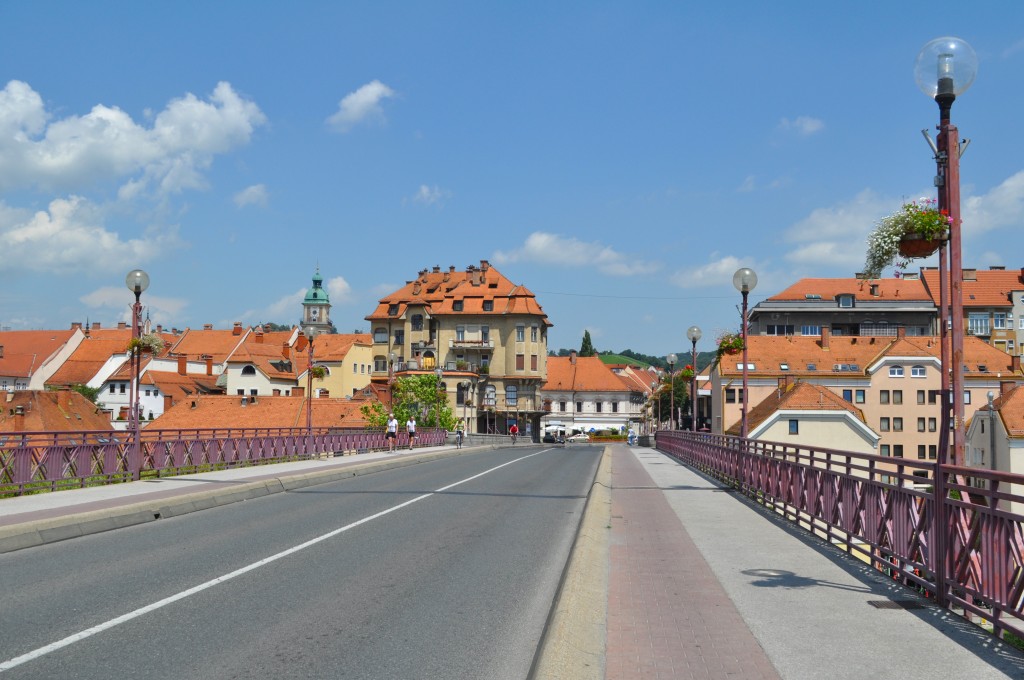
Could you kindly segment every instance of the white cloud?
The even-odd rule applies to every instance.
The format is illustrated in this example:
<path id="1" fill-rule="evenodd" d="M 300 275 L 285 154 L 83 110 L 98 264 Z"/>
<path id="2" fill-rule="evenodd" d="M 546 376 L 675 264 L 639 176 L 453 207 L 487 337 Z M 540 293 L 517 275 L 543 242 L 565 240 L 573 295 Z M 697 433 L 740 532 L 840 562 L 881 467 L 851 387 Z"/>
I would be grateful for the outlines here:
<path id="1" fill-rule="evenodd" d="M 732 278 L 736 271 L 744 266 L 751 266 L 750 262 L 730 255 L 721 257 L 695 269 L 690 268 L 676 272 L 669 278 L 672 283 L 682 288 L 695 288 L 715 286 L 726 284 L 731 285 Z"/>
<path id="2" fill-rule="evenodd" d="M 980 196 L 971 196 L 962 202 L 962 222 L 965 235 L 979 234 L 992 230 L 1008 227 L 1018 227 L 1024 220 L 1024 170 L 1013 175 L 987 193 Z"/>
<path id="3" fill-rule="evenodd" d="M 257 184 L 248 187 L 237 193 L 232 197 L 237 207 L 240 208 L 250 205 L 254 205 L 260 207 L 266 207 L 268 200 L 268 193 L 265 184 Z"/>
<path id="4" fill-rule="evenodd" d="M 131 321 L 131 304 L 134 300 L 130 292 L 124 287 L 107 286 L 95 290 L 79 298 L 82 303 L 91 308 L 96 309 L 108 308 L 121 310 L 120 315 L 122 320 Z M 154 324 L 170 324 L 180 317 L 182 312 L 188 304 L 185 300 L 152 295 L 147 292 L 143 294 L 141 300 L 145 312 Z"/>
<path id="5" fill-rule="evenodd" d="M 352 290 L 350 285 L 341 275 L 327 280 L 326 287 L 331 303 L 335 305 L 350 302 L 352 298 Z"/>
<path id="6" fill-rule="evenodd" d="M 0 249 L 5 255 L 0 261 L 0 271 L 25 270 L 69 273 L 98 271 L 123 268 L 129 263 L 142 263 L 181 245 L 174 231 L 149 233 L 147 239 L 122 240 L 118 234 L 103 227 L 103 212 L 81 197 L 73 196 L 67 199 L 54 199 L 47 209 L 28 216 L 26 212 L 14 210 L 0 210 Z"/>
<path id="7" fill-rule="evenodd" d="M 429 206 L 434 205 L 441 207 L 447 199 L 452 196 L 451 192 L 442 189 L 436 185 L 432 187 L 425 185 L 421 185 L 416 193 L 411 199 L 413 202 Z"/>
<path id="8" fill-rule="evenodd" d="M 377 79 L 360 87 L 340 100 L 338 111 L 328 118 L 327 122 L 335 131 L 343 133 L 350 131 L 354 126 L 363 121 L 373 119 L 383 120 L 383 110 L 381 103 L 384 99 L 394 97 L 396 93 Z"/>
<path id="9" fill-rule="evenodd" d="M 219 83 L 206 101 L 191 94 L 173 100 L 153 118 L 152 126 L 147 128 L 135 123 L 128 114 L 115 107 L 96 105 L 89 113 L 55 120 L 45 109 L 41 97 L 22 81 L 11 81 L 0 93 L 0 188 L 37 188 L 74 191 L 106 181 L 124 181 L 120 195 L 123 200 L 135 196 L 145 187 L 152 187 L 164 194 L 206 186 L 201 172 L 209 167 L 214 156 L 248 143 L 255 128 L 267 121 L 257 105 L 240 97 L 226 81 Z"/>
<path id="10" fill-rule="evenodd" d="M 661 268 L 660 263 L 640 259 L 636 256 L 620 253 L 608 246 L 595 242 L 584 242 L 572 237 L 568 237 L 542 232 L 534 232 L 528 236 L 522 247 L 511 251 L 496 251 L 493 257 L 498 264 L 526 261 L 574 267 L 593 267 L 606 274 L 617 276 L 629 276 L 654 272 Z"/>
<path id="11" fill-rule="evenodd" d="M 810 136 L 822 131 L 826 125 L 822 120 L 808 116 L 800 116 L 792 120 L 785 118 L 781 119 L 779 126 L 782 130 L 792 131 L 801 136 Z"/>
<path id="12" fill-rule="evenodd" d="M 796 248 L 785 256 L 788 261 L 813 265 L 824 268 L 846 268 L 851 274 L 862 267 L 866 250 L 865 240 L 879 218 L 899 205 L 899 200 L 882 198 L 869 190 L 864 190 L 848 202 L 829 207 L 816 209 L 786 230 L 784 240 L 797 244 Z"/>

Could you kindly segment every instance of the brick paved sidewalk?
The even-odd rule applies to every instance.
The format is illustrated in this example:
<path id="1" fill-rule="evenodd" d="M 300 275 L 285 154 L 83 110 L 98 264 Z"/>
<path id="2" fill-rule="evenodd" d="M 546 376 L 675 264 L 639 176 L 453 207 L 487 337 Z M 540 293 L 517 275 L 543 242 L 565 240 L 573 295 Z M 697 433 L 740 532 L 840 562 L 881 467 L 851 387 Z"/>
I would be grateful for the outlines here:
<path id="1" fill-rule="evenodd" d="M 726 678 L 761 679 L 780 677 L 663 495 L 629 449 L 615 447 L 612 460 L 612 520 L 608 604 L 606 677 L 612 680 L 639 678 Z"/>

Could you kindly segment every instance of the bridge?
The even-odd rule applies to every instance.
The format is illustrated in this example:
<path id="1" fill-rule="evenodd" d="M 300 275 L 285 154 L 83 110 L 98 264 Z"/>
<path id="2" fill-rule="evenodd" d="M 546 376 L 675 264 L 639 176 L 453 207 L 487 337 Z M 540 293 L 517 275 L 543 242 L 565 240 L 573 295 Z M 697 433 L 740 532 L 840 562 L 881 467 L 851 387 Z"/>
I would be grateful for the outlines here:
<path id="1" fill-rule="evenodd" d="M 1024 677 L 1024 656 L 999 639 L 1023 638 L 1021 617 L 1022 586 L 1019 477 L 987 471 L 702 434 L 663 431 L 656 434 L 656 450 L 641 447 L 573 445 L 563 447 L 473 445 L 454 451 L 438 431 L 424 448 L 397 456 L 381 453 L 373 432 L 255 432 L 150 434 L 147 442 L 101 442 L 94 432 L 7 439 L 0 449 L 4 483 L 11 498 L 0 499 L 0 547 L 9 547 L 12 533 L 45 523 L 52 538 L 79 535 L 85 510 L 103 505 L 109 518 L 120 508 L 138 509 L 153 492 L 138 488 L 159 481 L 158 508 L 175 508 L 173 484 L 195 509 L 216 504 L 196 502 L 196 487 L 215 486 L 224 503 L 271 493 L 268 477 L 288 488 L 350 478 L 352 467 L 414 465 L 451 458 L 461 466 L 498 459 L 503 471 L 535 464 L 581 462 L 586 496 L 572 552 L 545 625 L 536 626 L 536 658 L 524 660 L 509 677 L 731 677 L 821 678 L 823 663 L 834 677 L 869 677 L 886 673 L 915 678 L 939 674 L 976 677 Z M 42 661 L 12 662 L 58 641 L 4 635 L 10 641 L 0 652 L 0 672 L 35 678 Z M 533 506 L 573 492 L 540 491 L 537 478 L 526 487 L 489 489 L 489 499 L 515 497 Z M 0 557 L 8 567 L 14 558 L 30 560 L 34 547 Z M 85 489 L 38 494 L 33 490 L 66 486 Z M 153 677 L 179 677 L 170 669 Z"/>

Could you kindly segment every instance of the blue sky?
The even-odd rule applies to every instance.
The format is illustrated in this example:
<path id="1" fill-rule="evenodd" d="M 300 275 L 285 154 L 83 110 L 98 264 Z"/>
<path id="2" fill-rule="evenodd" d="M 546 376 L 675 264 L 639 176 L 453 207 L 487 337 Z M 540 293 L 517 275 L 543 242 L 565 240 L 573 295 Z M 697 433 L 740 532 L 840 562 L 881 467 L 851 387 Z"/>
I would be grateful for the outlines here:
<path id="1" fill-rule="evenodd" d="M 123 283 L 126 272 L 141 266 L 153 279 L 142 299 L 154 321 L 179 327 L 298 321 L 301 298 L 318 264 L 331 295 L 333 320 L 341 331 L 363 329 L 376 300 L 429 266 L 465 268 L 486 258 L 510 279 L 533 290 L 553 323 L 549 347 L 577 347 L 588 328 L 596 348 L 659 354 L 689 349 L 685 330 L 694 323 L 705 331 L 698 349 L 710 349 L 715 332 L 738 328 L 738 295 L 730 281 L 735 269 L 750 265 L 760 276 L 752 304 L 804 277 L 847 277 L 862 268 L 865 238 L 875 221 L 907 199 L 933 195 L 934 161 L 919 130 L 937 124 L 937 108 L 913 83 L 913 59 L 928 40 L 952 33 L 972 43 L 980 62 L 976 83 L 953 106 L 953 121 L 972 143 L 963 160 L 964 266 L 1020 268 L 1024 206 L 1024 158 L 1018 138 L 1024 95 L 1024 4 L 927 2 L 781 3 L 598 2 L 518 3 L 456 2 L 36 2 L 0 4 L 0 328 L 67 328 L 72 321 L 124 321 L 132 298 Z"/>

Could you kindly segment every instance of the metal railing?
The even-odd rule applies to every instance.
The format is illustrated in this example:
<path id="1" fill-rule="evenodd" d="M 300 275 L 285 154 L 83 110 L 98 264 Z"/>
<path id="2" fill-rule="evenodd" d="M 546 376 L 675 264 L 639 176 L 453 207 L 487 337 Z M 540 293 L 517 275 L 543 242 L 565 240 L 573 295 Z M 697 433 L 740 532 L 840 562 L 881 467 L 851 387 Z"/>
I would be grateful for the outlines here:
<path id="1" fill-rule="evenodd" d="M 656 448 L 724 482 L 768 508 L 898 580 L 977 623 L 986 621 L 1001 639 L 1007 632 L 1024 639 L 1024 514 L 1024 475 L 937 464 L 932 461 L 903 459 L 742 439 L 728 436 L 677 431 L 656 432 Z"/>
<path id="2" fill-rule="evenodd" d="M 313 429 L 312 434 L 304 428 L 205 429 L 156 430 L 141 430 L 138 442 L 130 432 L 97 431 L 8 433 L 0 435 L 0 495 L 8 496 L 128 481 L 146 476 L 170 476 L 192 472 L 386 449 L 388 444 L 383 431 L 330 428 Z M 445 443 L 445 431 L 438 429 L 418 429 L 416 446 L 437 446 Z M 408 447 L 408 434 L 400 431 L 395 446 Z"/>

